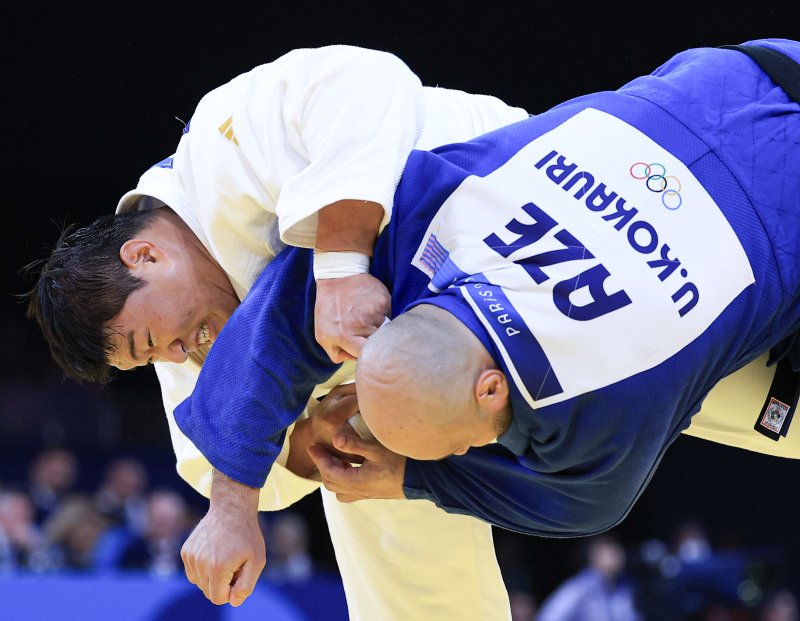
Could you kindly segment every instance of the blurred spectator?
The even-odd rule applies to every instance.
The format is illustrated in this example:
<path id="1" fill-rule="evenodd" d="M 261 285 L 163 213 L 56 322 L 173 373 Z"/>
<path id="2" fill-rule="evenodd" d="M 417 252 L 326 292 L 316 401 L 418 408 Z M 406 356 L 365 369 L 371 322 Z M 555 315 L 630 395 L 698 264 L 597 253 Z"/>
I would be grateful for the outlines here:
<path id="1" fill-rule="evenodd" d="M 525 544 L 531 543 L 526 536 L 494 527 L 493 531 L 496 556 L 509 597 L 512 621 L 533 621 L 537 606 L 536 594 L 538 584 L 535 578 L 535 570 L 533 558 L 540 562 L 543 558 L 530 550 Z M 548 571 L 553 573 L 553 568 L 550 564 Z"/>
<path id="2" fill-rule="evenodd" d="M 65 569 L 80 571 L 92 571 L 96 570 L 95 555 L 97 546 L 108 526 L 107 520 L 95 509 L 90 499 L 82 494 L 74 494 L 64 499 L 47 519 L 43 527 L 46 535 L 51 544 L 53 552 L 59 555 L 59 565 Z"/>
<path id="3" fill-rule="evenodd" d="M 709 559 L 713 553 L 711 545 L 706 528 L 703 523 L 694 518 L 686 518 L 677 525 L 673 537 L 672 546 L 675 557 L 682 563 L 698 563 Z"/>
<path id="4" fill-rule="evenodd" d="M 271 522 L 265 537 L 268 547 L 268 562 L 265 575 L 267 579 L 276 582 L 300 582 L 310 579 L 315 571 L 309 551 L 310 547 L 310 541 L 308 525 L 305 519 L 299 515 L 290 511 L 284 511 L 277 514 Z"/>
<path id="5" fill-rule="evenodd" d="M 784 568 L 784 551 L 777 547 L 735 547 L 730 544 L 722 550 L 712 544 L 709 532 L 704 523 L 695 518 L 684 518 L 677 522 L 668 546 L 657 540 L 646 541 L 639 549 L 638 558 L 634 555 L 632 573 L 636 578 L 637 602 L 649 621 L 696 620 L 711 621 L 744 620 L 751 621 L 755 618 L 755 610 L 765 595 L 778 585 Z M 736 537 L 727 541 L 735 543 Z"/>
<path id="6" fill-rule="evenodd" d="M 757 621 L 800 621 L 800 608 L 796 597 L 789 589 L 779 589 L 766 598 L 758 612 Z"/>
<path id="7" fill-rule="evenodd" d="M 634 591 L 625 574 L 626 564 L 626 552 L 619 542 L 611 535 L 605 534 L 591 538 L 586 544 L 586 563 L 584 569 L 561 585 L 548 597 L 542 603 L 537 621 L 641 621 L 642 617 L 636 608 Z"/>
<path id="8" fill-rule="evenodd" d="M 347 605 L 342 581 L 338 571 L 330 572 L 314 560 L 311 553 L 311 524 L 302 512 L 302 506 L 275 512 L 259 513 L 259 522 L 266 542 L 267 564 L 259 579 L 269 582 L 269 588 L 277 591 L 294 605 L 304 619 L 319 621 L 338 619 L 347 619 Z"/>
<path id="9" fill-rule="evenodd" d="M 21 570 L 46 571 L 54 568 L 54 563 L 47 551 L 47 540 L 34 520 L 35 513 L 32 501 L 24 492 L 17 490 L 7 490 L 0 493 L 0 574 Z"/>
<path id="10" fill-rule="evenodd" d="M 511 614 L 511 621 L 534 621 L 536 618 L 537 607 L 535 597 L 529 592 L 525 590 L 515 590 L 509 589 L 509 595 Z"/>
<path id="11" fill-rule="evenodd" d="M 64 496 L 72 490 L 76 482 L 78 474 L 78 462 L 73 452 L 64 448 L 55 447 L 44 449 L 34 458 L 29 469 L 28 492 L 36 511 L 35 519 L 37 524 L 42 525 L 58 505 Z"/>
<path id="12" fill-rule="evenodd" d="M 121 555 L 120 568 L 145 570 L 159 577 L 167 577 L 184 570 L 180 554 L 181 548 L 189 533 L 190 526 L 189 515 L 185 500 L 175 491 L 160 489 L 151 493 L 147 500 L 147 524 L 143 534 L 133 539 Z"/>
<path id="13" fill-rule="evenodd" d="M 133 533 L 139 535 L 143 534 L 147 523 L 147 499 L 145 494 L 148 483 L 148 476 L 144 465 L 136 459 L 129 457 L 115 459 L 107 466 L 104 478 L 94 496 L 95 507 L 115 526 L 123 526 Z"/>
<path id="14" fill-rule="evenodd" d="M 501 536 L 495 538 L 498 563 L 502 572 L 503 579 L 507 589 L 510 603 L 511 621 L 533 621 L 536 615 L 537 605 L 535 594 L 535 583 L 532 564 L 515 537 L 505 538 Z"/>

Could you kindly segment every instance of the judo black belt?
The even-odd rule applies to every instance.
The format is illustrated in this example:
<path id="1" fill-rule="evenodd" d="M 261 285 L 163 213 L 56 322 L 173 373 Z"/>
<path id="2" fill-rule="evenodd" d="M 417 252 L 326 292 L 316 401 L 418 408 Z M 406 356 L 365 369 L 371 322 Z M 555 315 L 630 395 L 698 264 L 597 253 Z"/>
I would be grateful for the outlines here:
<path id="1" fill-rule="evenodd" d="M 778 360 L 774 377 L 768 393 L 754 426 L 756 431 L 776 441 L 786 436 L 800 396 L 800 374 L 794 371 L 785 354 Z M 800 64 L 785 54 L 771 48 L 743 45 L 724 45 L 720 48 L 737 50 L 749 56 L 794 101 L 800 103 Z"/>
<path id="2" fill-rule="evenodd" d="M 776 441 L 787 435 L 789 427 L 798 404 L 798 396 L 800 392 L 800 378 L 785 357 L 777 362 L 775 374 L 767 396 L 754 426 L 754 430 Z"/>
<path id="3" fill-rule="evenodd" d="M 800 103 L 800 64 L 785 54 L 776 50 L 764 47 L 744 45 L 723 45 L 719 48 L 737 50 L 744 53 L 757 63 L 762 70 L 796 102 Z"/>

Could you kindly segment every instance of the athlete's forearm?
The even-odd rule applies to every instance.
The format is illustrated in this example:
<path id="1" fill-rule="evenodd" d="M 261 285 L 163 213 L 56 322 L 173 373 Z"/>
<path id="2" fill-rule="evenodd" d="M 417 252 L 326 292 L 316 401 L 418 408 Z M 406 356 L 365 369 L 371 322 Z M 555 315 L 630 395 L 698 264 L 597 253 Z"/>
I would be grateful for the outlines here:
<path id="1" fill-rule="evenodd" d="M 538 472 L 526 467 L 522 461 L 497 445 L 487 445 L 441 461 L 406 460 L 404 475 L 404 494 L 409 499 L 429 499 L 447 512 L 472 515 L 489 523 L 514 531 L 543 537 L 570 537 L 591 535 L 606 530 L 619 523 L 627 513 L 635 498 L 626 482 L 610 477 L 581 482 L 564 472 Z"/>
<path id="2" fill-rule="evenodd" d="M 289 452 L 286 463 L 286 468 L 296 475 L 305 478 L 309 478 L 316 468 L 314 463 L 307 451 L 307 447 L 311 445 L 313 441 L 313 437 L 312 420 L 309 418 L 297 422 L 292 432 L 289 436 Z"/>
<path id="3" fill-rule="evenodd" d="M 360 200 L 342 200 L 322 208 L 319 212 L 315 249 L 325 251 L 347 251 L 358 252 L 371 256 L 384 213 L 383 207 L 378 203 Z"/>

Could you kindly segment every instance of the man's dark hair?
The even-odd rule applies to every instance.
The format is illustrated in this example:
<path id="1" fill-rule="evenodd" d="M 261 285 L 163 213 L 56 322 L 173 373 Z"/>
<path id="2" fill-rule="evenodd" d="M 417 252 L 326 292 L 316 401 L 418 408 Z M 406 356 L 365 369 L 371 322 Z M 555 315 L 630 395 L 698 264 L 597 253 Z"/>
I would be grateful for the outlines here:
<path id="1" fill-rule="evenodd" d="M 107 383 L 113 378 L 115 372 L 106 359 L 112 350 L 110 338 L 113 333 L 108 326 L 109 322 L 119 314 L 130 295 L 146 283 L 132 274 L 119 257 L 120 246 L 149 226 L 156 211 L 146 211 L 127 214 L 103 216 L 87 226 L 76 230 L 70 226 L 63 230 L 48 259 L 28 266 L 28 271 L 42 264 L 37 282 L 28 295 L 27 317 L 37 320 L 52 356 L 67 376 L 79 382 L 84 381 Z"/>

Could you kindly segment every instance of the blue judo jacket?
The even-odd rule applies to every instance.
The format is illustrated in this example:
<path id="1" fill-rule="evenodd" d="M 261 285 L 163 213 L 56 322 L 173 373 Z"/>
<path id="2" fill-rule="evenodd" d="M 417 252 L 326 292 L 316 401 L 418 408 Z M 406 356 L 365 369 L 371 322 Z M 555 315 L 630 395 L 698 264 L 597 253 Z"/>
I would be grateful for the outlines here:
<path id="1" fill-rule="evenodd" d="M 800 108 L 749 57 L 735 50 L 703 48 L 682 52 L 654 71 L 614 91 L 586 95 L 469 142 L 411 153 L 395 195 L 393 218 L 376 244 L 371 272 L 391 290 L 393 316 L 419 304 L 434 304 L 452 313 L 478 336 L 510 380 L 513 423 L 497 443 L 437 462 L 406 461 L 405 492 L 408 498 L 428 498 L 447 511 L 470 514 L 509 530 L 554 537 L 585 535 L 607 530 L 623 519 L 646 486 L 666 449 L 687 426 L 714 383 L 790 337 L 798 330 L 798 253 L 800 236 Z M 203 367 L 194 394 L 175 410 L 177 424 L 219 471 L 249 486 L 261 487 L 279 451 L 286 428 L 300 414 L 315 385 L 326 381 L 337 369 L 314 340 L 313 315 L 315 296 L 311 250 L 288 248 L 269 264 L 220 334 Z M 800 44 L 775 38 L 750 43 L 777 49 L 800 61 Z"/>

